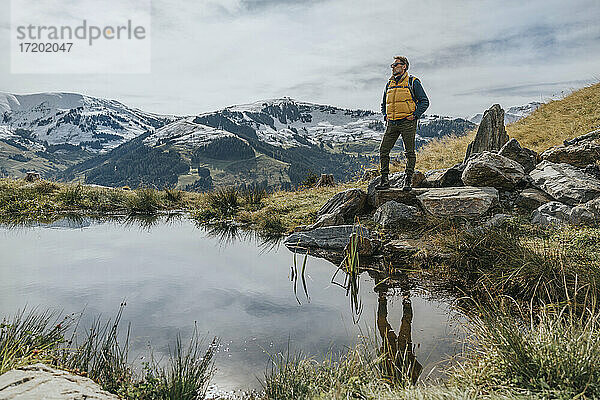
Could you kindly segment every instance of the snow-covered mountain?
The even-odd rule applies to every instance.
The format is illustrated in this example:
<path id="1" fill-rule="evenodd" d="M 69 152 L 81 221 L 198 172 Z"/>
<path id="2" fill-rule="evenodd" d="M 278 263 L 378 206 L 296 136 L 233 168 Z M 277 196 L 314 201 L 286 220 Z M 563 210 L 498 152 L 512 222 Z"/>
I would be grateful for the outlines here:
<path id="1" fill-rule="evenodd" d="M 144 142 L 157 144 L 159 140 L 169 140 L 170 136 L 180 144 L 184 144 L 186 140 L 196 143 L 214 140 L 221 134 L 228 132 L 234 133 L 241 137 L 256 139 L 269 145 L 283 148 L 321 146 L 325 145 L 331 147 L 353 143 L 363 143 L 367 141 L 380 141 L 386 128 L 381 114 L 368 110 L 338 108 L 333 106 L 298 101 L 287 97 L 227 107 L 221 110 L 200 114 L 194 118 L 187 118 L 185 123 L 178 121 L 159 129 Z M 451 134 L 462 134 L 473 128 L 474 124 L 464 119 L 434 115 L 425 115 L 419 122 L 416 140 L 419 147 L 433 138 Z"/>
<path id="2" fill-rule="evenodd" d="M 0 139 L 8 139 L 34 151 L 45 150 L 46 145 L 59 145 L 66 144 L 78 146 L 94 152 L 105 152 L 145 132 L 162 126 L 177 119 L 175 116 L 154 114 L 128 107 L 117 101 L 98 98 L 72 93 L 45 93 L 18 95 L 0 92 Z"/>
<path id="3" fill-rule="evenodd" d="M 505 125 L 515 122 L 529 115 L 542 105 L 543 103 L 534 101 L 524 105 L 509 107 L 505 112 L 504 121 Z M 469 119 L 472 123 L 479 124 L 483 117 L 483 113 L 478 113 Z"/>
<path id="4" fill-rule="evenodd" d="M 38 170 L 45 175 L 67 180 L 84 178 L 87 182 L 109 185 L 165 184 L 196 188 L 199 179 L 219 185 L 261 184 L 271 187 L 287 187 L 299 184 L 310 173 L 333 173 L 336 179 L 346 179 L 360 172 L 362 167 L 376 161 L 378 144 L 384 134 L 385 124 L 381 115 L 370 110 L 350 109 L 299 101 L 286 97 L 230 106 L 222 109 L 187 117 L 155 114 L 128 107 L 119 102 L 70 93 L 46 93 L 23 95 L 0 93 L 0 156 L 0 175 L 19 176 L 29 169 Z M 429 115 L 420 120 L 416 141 L 417 148 L 433 139 L 450 134 L 464 134 L 475 126 L 464 119 Z M 401 151 L 400 141 L 395 151 Z"/>

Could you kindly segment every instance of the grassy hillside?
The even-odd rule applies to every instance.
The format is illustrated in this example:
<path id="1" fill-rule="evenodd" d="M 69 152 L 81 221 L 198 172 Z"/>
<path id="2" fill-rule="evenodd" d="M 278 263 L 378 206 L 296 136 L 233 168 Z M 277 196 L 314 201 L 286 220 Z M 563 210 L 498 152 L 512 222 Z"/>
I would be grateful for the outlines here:
<path id="1" fill-rule="evenodd" d="M 541 152 L 550 147 L 561 144 L 565 140 L 584 134 L 600 127 L 600 82 L 574 92 L 561 100 L 554 100 L 543 105 L 530 115 L 517 122 L 506 126 L 509 137 L 517 139 L 522 146 Z M 417 155 L 417 169 L 423 171 L 449 167 L 463 160 L 467 146 L 473 139 L 475 135 L 475 131 L 461 137 L 449 137 L 434 141 L 422 148 Z"/>

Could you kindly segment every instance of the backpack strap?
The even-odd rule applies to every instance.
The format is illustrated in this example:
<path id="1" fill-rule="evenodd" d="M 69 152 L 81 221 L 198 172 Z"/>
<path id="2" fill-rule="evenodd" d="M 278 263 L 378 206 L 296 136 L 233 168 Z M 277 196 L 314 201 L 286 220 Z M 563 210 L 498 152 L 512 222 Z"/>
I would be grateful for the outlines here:
<path id="1" fill-rule="evenodd" d="M 414 83 L 415 79 L 418 79 L 414 76 L 410 75 L 408 81 L 409 90 L 412 98 L 415 103 L 417 103 L 414 92 Z"/>

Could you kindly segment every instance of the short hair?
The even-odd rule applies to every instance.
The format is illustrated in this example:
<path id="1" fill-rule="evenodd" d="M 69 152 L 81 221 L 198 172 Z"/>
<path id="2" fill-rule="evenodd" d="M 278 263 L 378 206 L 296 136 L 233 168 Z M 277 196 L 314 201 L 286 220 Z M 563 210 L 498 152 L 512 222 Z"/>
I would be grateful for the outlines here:
<path id="1" fill-rule="evenodd" d="M 407 58 L 403 56 L 396 56 L 393 58 L 397 61 L 401 62 L 406 65 L 408 71 L 409 66 L 409 62 Z"/>

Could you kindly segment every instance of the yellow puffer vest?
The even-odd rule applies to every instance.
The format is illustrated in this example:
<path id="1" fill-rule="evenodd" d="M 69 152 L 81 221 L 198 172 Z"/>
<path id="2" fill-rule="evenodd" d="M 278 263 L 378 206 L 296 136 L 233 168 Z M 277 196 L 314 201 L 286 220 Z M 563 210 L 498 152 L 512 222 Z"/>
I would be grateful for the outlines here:
<path id="1" fill-rule="evenodd" d="M 390 78 L 386 94 L 386 112 L 387 120 L 399 120 L 413 114 L 416 109 L 416 104 L 411 95 L 409 87 L 409 74 L 405 73 L 401 80 L 397 82 L 393 77 Z"/>

